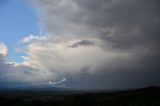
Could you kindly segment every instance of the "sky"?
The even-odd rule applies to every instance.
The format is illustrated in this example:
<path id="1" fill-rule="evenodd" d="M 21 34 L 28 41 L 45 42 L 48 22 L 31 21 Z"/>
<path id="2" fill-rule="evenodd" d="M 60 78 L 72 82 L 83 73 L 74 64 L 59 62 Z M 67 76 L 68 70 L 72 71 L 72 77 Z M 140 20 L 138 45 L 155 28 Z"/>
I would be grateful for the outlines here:
<path id="1" fill-rule="evenodd" d="M 7 0 L 1 0 L 0 3 L 0 88 L 13 87 L 60 87 L 74 89 L 110 89 L 133 88 L 137 88 L 149 86 L 160 86 L 160 50 L 159 46 L 160 36 L 159 37 L 160 29 L 160 13 L 159 15 L 160 3 L 158 0 L 82 0 Z"/>
<path id="2" fill-rule="evenodd" d="M 23 1 L 25 0 L 1 0 L 0 5 L 0 30 L 0 42 L 5 42 L 9 49 L 8 56 L 12 59 L 13 59 L 18 62 L 21 61 L 21 58 L 18 57 L 21 56 L 17 53 L 15 53 L 14 49 L 15 49 L 17 41 L 21 40 L 24 37 L 31 33 L 36 34 L 40 33 L 38 31 L 37 18 L 35 12 L 31 9 L 32 8 Z"/>

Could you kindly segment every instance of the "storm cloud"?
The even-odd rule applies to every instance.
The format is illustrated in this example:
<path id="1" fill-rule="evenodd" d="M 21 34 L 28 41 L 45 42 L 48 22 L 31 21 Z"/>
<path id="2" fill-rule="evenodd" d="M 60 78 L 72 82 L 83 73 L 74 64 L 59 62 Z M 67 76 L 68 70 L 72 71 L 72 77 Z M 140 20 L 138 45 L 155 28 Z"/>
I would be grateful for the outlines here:
<path id="1" fill-rule="evenodd" d="M 27 42 L 21 41 L 26 45 L 22 48 L 18 48 L 18 52 L 24 52 L 27 56 L 23 56 L 24 62 L 22 63 L 37 70 L 30 69 L 34 72 L 38 72 L 45 77 L 46 72 L 49 76 L 33 81 L 45 82 L 49 81 L 50 82 L 65 79 L 65 87 L 76 89 L 99 89 L 122 88 L 133 88 L 154 85 L 160 85 L 160 65 L 159 67 L 160 59 L 160 35 L 160 13 L 159 15 L 160 3 L 158 0 L 36 0 L 34 1 L 29 1 L 37 13 L 39 20 L 40 30 L 46 35 L 44 36 L 34 35 L 26 37 Z"/>
<path id="2" fill-rule="evenodd" d="M 160 39 L 159 34 L 160 20 L 160 16 L 159 12 L 160 4 L 158 0 L 91 0 L 37 0 L 32 4 L 35 6 L 37 13 L 39 17 L 39 22 L 43 31 L 52 39 L 62 39 L 58 41 L 53 40 L 48 40 L 50 43 L 52 48 L 56 48 L 54 45 L 58 42 L 58 45 L 62 45 L 62 50 L 57 53 L 58 54 L 57 59 L 61 58 L 63 60 L 59 64 L 67 65 L 68 68 L 63 68 L 60 66 L 58 66 L 62 68 L 60 72 L 66 73 L 67 82 L 68 86 L 72 87 L 83 88 L 112 88 L 139 87 L 153 85 L 159 85 L 160 80 L 158 77 L 160 74 L 160 68 L 158 64 L 160 56 L 159 55 L 160 51 L 159 46 L 160 45 L 159 41 Z M 47 56 L 56 54 L 54 52 L 47 52 Z M 69 50 L 63 48 L 64 45 L 72 45 L 68 46 Z M 77 69 L 79 73 L 75 75 L 72 74 L 76 72 Z M 74 58 L 74 51 L 77 51 L 76 55 Z M 50 51 L 51 49 L 47 47 L 47 50 Z M 67 60 L 63 61 L 64 57 Z M 83 62 L 78 62 L 83 59 Z M 77 68 L 72 68 L 77 65 Z M 85 50 L 81 50 L 82 47 Z M 92 47 L 92 50 L 88 49 Z M 53 61 L 57 61 L 54 58 Z M 72 70 L 71 72 L 66 70 Z M 67 56 L 71 55 L 71 57 Z M 68 44 L 66 43 L 71 42 Z M 66 53 L 71 52 L 68 54 Z"/>

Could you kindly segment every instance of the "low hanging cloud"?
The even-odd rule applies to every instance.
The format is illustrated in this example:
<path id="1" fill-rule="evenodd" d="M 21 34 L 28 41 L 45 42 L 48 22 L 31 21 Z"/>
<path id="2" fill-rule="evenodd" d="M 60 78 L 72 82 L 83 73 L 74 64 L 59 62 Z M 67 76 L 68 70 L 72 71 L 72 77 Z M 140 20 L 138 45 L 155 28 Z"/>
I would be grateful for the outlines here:
<path id="1" fill-rule="evenodd" d="M 45 83 L 62 82 L 58 79 L 66 79 L 63 82 L 67 88 L 82 89 L 101 89 L 142 87 L 152 85 L 160 85 L 160 68 L 159 64 L 160 52 L 159 44 L 160 36 L 159 38 L 160 16 L 159 12 L 160 2 L 157 0 L 84 0 L 36 0 L 29 3 L 34 7 L 39 19 L 39 24 L 43 33 L 45 33 L 46 37 L 33 35 L 28 36 L 20 41 L 26 44 L 23 48 L 18 48 L 20 52 L 24 52 L 27 56 L 23 56 L 24 62 L 20 63 L 31 69 L 26 72 L 31 74 L 24 80 L 37 83 Z M 33 76 L 37 79 L 32 79 Z"/>

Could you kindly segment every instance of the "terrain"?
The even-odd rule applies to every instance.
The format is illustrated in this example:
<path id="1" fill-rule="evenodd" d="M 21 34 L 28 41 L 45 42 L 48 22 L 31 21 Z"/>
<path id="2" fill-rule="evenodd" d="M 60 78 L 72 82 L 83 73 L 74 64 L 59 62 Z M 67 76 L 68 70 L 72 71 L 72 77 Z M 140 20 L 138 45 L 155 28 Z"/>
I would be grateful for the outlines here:
<path id="1" fill-rule="evenodd" d="M 146 88 L 130 90 L 112 91 L 82 91 L 62 90 L 48 90 L 44 91 L 38 90 L 7 90 L 9 91 L 1 90 L 0 93 L 0 106 L 160 106 L 160 87 L 148 87 Z"/>

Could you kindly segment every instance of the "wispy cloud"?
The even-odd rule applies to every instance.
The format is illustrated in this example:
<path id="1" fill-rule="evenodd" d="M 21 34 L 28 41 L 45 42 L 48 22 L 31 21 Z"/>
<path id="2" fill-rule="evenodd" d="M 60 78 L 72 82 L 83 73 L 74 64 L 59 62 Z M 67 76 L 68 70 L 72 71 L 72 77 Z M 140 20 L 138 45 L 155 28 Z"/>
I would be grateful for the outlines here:
<path id="1" fill-rule="evenodd" d="M 36 41 L 43 41 L 47 39 L 47 37 L 45 36 L 36 36 L 31 34 L 27 36 L 20 41 L 23 43 L 28 43 Z"/>
<path id="2" fill-rule="evenodd" d="M 64 78 L 58 81 L 48 81 L 48 84 L 53 85 L 55 85 L 63 83 L 67 81 L 66 78 Z"/>

